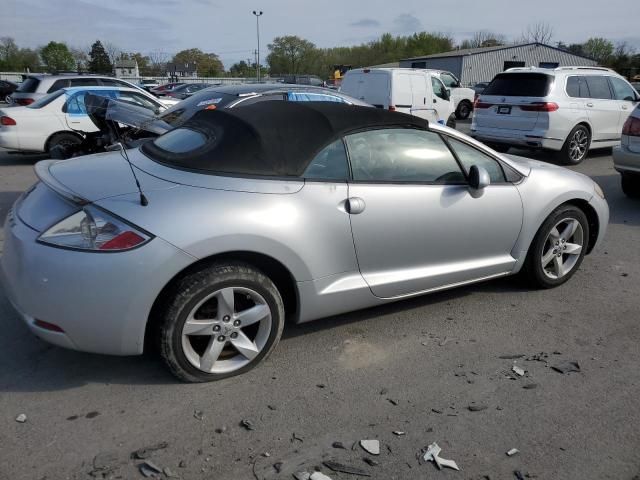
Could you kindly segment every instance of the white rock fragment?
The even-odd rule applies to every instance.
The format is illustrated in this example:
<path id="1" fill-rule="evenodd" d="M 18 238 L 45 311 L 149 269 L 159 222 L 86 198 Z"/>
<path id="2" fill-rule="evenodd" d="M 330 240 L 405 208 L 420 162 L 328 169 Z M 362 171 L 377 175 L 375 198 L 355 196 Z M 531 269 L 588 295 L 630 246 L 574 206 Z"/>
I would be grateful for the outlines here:
<path id="1" fill-rule="evenodd" d="M 525 370 L 515 365 L 512 367 L 512 371 L 515 373 L 519 376 L 524 376 L 525 374 Z"/>
<path id="2" fill-rule="evenodd" d="M 363 449 L 369 453 L 373 455 L 379 455 L 380 453 L 380 445 L 378 440 L 360 440 L 360 444 Z"/>
<path id="3" fill-rule="evenodd" d="M 24 423 L 27 421 L 27 417 L 26 414 L 22 413 L 18 415 L 15 420 L 20 423 Z"/>
<path id="4" fill-rule="evenodd" d="M 331 478 L 327 476 L 320 472 L 315 471 L 310 477 L 309 476 L 310 480 L 332 480 Z"/>
<path id="5" fill-rule="evenodd" d="M 519 450 L 515 448 L 513 448 L 506 452 L 506 453 L 508 456 L 512 456 L 520 452 L 519 451 Z"/>

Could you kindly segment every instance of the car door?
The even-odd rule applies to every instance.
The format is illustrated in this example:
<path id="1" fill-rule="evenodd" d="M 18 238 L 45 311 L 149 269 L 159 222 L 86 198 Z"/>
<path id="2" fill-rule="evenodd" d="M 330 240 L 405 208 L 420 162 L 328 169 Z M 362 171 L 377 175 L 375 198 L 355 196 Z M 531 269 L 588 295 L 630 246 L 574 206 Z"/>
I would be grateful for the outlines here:
<path id="1" fill-rule="evenodd" d="M 75 131 L 86 132 L 95 132 L 99 130 L 86 113 L 85 98 L 86 90 L 79 90 L 71 93 L 61 108 L 68 128 Z M 109 92 L 103 91 L 95 91 L 90 93 L 107 96 Z"/>
<path id="2" fill-rule="evenodd" d="M 634 109 L 637 102 L 637 95 L 632 86 L 620 78 L 614 77 L 608 77 L 610 82 L 614 97 L 618 105 L 620 114 L 619 116 L 618 127 L 619 136 L 625 121 Z"/>
<path id="3" fill-rule="evenodd" d="M 352 169 L 352 179 L 349 184 L 349 207 L 353 237 L 360 271 L 374 295 L 384 298 L 396 297 L 445 287 L 508 273 L 514 268 L 515 260 L 510 253 L 516 242 L 522 225 L 522 203 L 516 187 L 506 181 L 499 164 L 492 158 L 502 177 L 495 177 L 498 181 L 478 193 L 469 189 L 465 174 L 444 139 L 435 132 L 412 129 L 382 129 L 356 133 L 345 137 Z"/>
<path id="4" fill-rule="evenodd" d="M 450 100 L 450 95 L 442 81 L 434 76 L 430 76 L 433 93 L 433 103 L 435 107 L 437 117 L 436 121 L 445 125 L 449 117 L 452 112 L 452 108 Z"/>
<path id="5" fill-rule="evenodd" d="M 619 127 L 620 109 L 618 103 L 614 98 L 607 77 L 603 75 L 587 75 L 585 78 L 590 94 L 585 104 L 587 115 L 592 126 L 592 146 L 597 147 L 599 142 L 605 142 L 619 140 L 621 133 L 621 127 Z"/>
<path id="6" fill-rule="evenodd" d="M 434 96 L 424 74 L 413 74 L 409 75 L 412 98 L 412 104 L 410 113 L 416 116 L 427 119 L 427 120 L 437 122 L 438 118 L 437 112 L 432 100 L 431 100 Z"/>

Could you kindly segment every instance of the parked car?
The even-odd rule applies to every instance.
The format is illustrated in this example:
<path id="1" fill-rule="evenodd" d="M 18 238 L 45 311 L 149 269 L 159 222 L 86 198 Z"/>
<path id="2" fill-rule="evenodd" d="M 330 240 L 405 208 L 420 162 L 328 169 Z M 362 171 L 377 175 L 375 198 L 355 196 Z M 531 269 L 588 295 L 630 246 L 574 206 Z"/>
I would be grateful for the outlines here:
<path id="1" fill-rule="evenodd" d="M 459 79 L 451 72 L 443 70 L 425 70 L 437 74 L 445 86 L 450 92 L 450 99 L 453 104 L 453 108 L 457 119 L 467 119 L 473 110 L 473 105 L 475 98 L 475 93 L 474 89 L 462 87 Z"/>
<path id="2" fill-rule="evenodd" d="M 344 76 L 340 91 L 380 108 L 388 110 L 411 114 L 431 121 L 455 127 L 455 115 L 449 92 L 440 79 L 438 75 L 422 69 L 394 68 L 362 68 L 349 70 Z"/>
<path id="3" fill-rule="evenodd" d="M 458 132 L 415 116 L 333 102 L 299 103 L 272 100 L 240 108 L 201 111 L 183 125 L 135 149 L 59 161 L 41 161 L 34 168 L 40 181 L 22 195 L 8 213 L 0 272 L 6 294 L 30 329 L 42 339 L 62 347 L 105 354 L 133 355 L 155 342 L 169 369 L 182 380 L 196 382 L 220 379 L 245 372 L 264 360 L 277 344 L 286 321 L 300 323 L 522 271 L 536 287 L 551 288 L 565 283 L 577 271 L 584 257 L 603 240 L 608 221 L 608 206 L 598 185 L 585 175 L 528 159 L 500 155 Z"/>
<path id="4" fill-rule="evenodd" d="M 17 90 L 19 84 L 6 80 L 0 80 L 0 100 L 10 104 L 10 98 L 11 94 Z"/>
<path id="5" fill-rule="evenodd" d="M 628 196 L 634 198 L 640 198 L 640 105 L 639 103 L 625 122 L 622 129 L 621 144 L 613 148 L 613 155 L 614 167 L 621 175 L 621 184 L 623 192 Z"/>
<path id="6" fill-rule="evenodd" d="M 151 88 L 151 93 L 152 93 L 158 96 L 166 95 L 167 92 L 171 91 L 177 87 L 185 84 L 183 83 L 185 82 L 175 82 L 173 83 L 169 83 L 157 86 L 158 87 Z"/>
<path id="7" fill-rule="evenodd" d="M 486 88 L 489 84 L 491 82 L 479 82 L 475 84 L 475 85 L 471 87 L 474 91 L 476 95 L 478 95 L 482 93 Z"/>
<path id="8" fill-rule="evenodd" d="M 152 95 L 136 88 L 98 87 L 76 87 L 61 89 L 43 97 L 30 105 L 0 109 L 0 147 L 14 151 L 29 152 L 48 152 L 60 145 L 80 144 L 83 138 L 82 133 L 98 131 L 98 129 L 88 117 L 84 101 L 85 94 L 89 92 L 122 100 L 148 109 L 150 114 L 163 112 L 167 107 Z"/>
<path id="9" fill-rule="evenodd" d="M 26 106 L 47 95 L 64 88 L 79 87 L 93 87 L 102 86 L 120 88 L 133 88 L 144 92 L 145 90 L 138 86 L 124 80 L 106 76 L 86 75 L 31 75 L 27 76 L 16 91 L 11 96 L 11 104 L 17 105 Z M 178 103 L 174 101 L 168 101 L 167 105 Z"/>
<path id="10" fill-rule="evenodd" d="M 138 85 L 141 88 L 150 93 L 152 93 L 151 90 L 160 86 L 159 82 L 157 80 L 153 79 L 141 79 L 141 80 Z"/>
<path id="11" fill-rule="evenodd" d="M 184 84 L 164 93 L 164 95 L 177 99 L 182 100 L 189 97 L 195 93 L 203 89 L 213 86 L 212 84 L 204 83 L 192 83 L 188 84 Z"/>
<path id="12" fill-rule="evenodd" d="M 527 68 L 513 68 L 497 75 L 477 99 L 470 135 L 501 151 L 506 151 L 512 146 L 558 151 L 559 160 L 567 164 L 579 164 L 591 149 L 619 146 L 622 126 L 635 105 L 640 99 L 639 95 L 623 77 L 608 69 L 595 67 L 560 67 L 553 69 L 531 67 Z"/>

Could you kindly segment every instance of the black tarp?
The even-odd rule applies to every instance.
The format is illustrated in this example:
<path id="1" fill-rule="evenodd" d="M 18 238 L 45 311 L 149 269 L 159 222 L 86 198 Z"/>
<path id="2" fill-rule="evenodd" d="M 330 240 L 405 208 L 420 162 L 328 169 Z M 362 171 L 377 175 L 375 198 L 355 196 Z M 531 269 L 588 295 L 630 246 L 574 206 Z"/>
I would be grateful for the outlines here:
<path id="1" fill-rule="evenodd" d="M 346 134 L 356 131 L 383 127 L 404 126 L 427 129 L 427 121 L 414 116 L 378 109 L 331 102 L 304 102 L 268 101 L 237 109 L 201 111 L 180 127 L 204 133 L 207 138 L 205 145 L 185 153 L 172 153 L 162 149 L 150 141 L 141 147 L 144 153 L 158 162 L 179 168 L 209 173 L 272 176 L 300 176 L 317 153 L 326 146 Z"/>

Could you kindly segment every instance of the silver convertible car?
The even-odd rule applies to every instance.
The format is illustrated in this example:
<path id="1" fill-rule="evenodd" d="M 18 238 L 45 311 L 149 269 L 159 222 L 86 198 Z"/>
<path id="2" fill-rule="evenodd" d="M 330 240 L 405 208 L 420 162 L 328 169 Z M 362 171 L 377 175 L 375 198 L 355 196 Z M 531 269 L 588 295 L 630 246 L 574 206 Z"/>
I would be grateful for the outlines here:
<path id="1" fill-rule="evenodd" d="M 470 283 L 524 272 L 535 286 L 548 288 L 563 284 L 576 272 L 585 256 L 604 238 L 609 208 L 598 185 L 586 176 L 544 163 L 502 155 L 455 131 L 412 116 L 376 109 L 333 103 L 264 102 L 240 109 L 201 111 L 183 125 L 136 148 L 35 165 L 40 181 L 18 199 L 6 218 L 4 251 L 0 269 L 10 300 L 33 332 L 46 341 L 68 348 L 114 355 L 136 355 L 155 342 L 171 371 L 182 380 L 194 382 L 214 380 L 245 372 L 259 363 L 276 347 L 286 321 L 303 322 Z"/>

